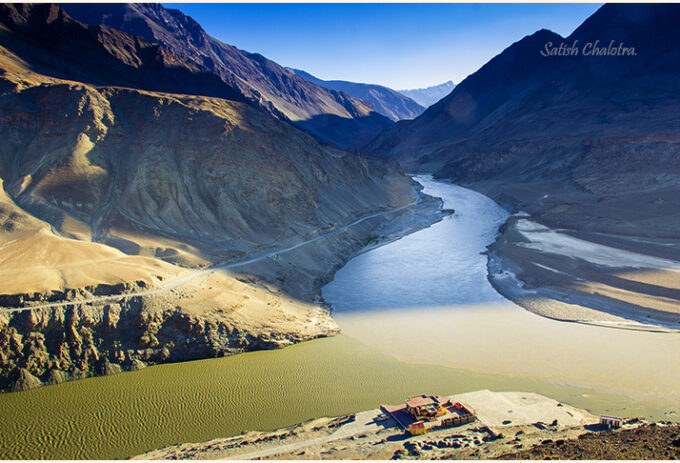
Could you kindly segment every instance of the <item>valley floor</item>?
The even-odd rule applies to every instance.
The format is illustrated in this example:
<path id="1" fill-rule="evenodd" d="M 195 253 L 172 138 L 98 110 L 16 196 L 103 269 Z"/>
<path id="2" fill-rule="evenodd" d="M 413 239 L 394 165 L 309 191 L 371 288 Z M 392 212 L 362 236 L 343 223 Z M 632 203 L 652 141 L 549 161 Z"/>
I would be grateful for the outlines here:
<path id="1" fill-rule="evenodd" d="M 462 188 L 426 181 L 425 193 L 450 198 L 443 204 L 457 212 L 433 226 L 360 256 L 335 275 L 335 286 L 349 310 L 360 303 L 389 303 L 388 308 L 374 305 L 373 310 L 343 312 L 329 292 L 324 293 L 345 336 L 313 341 L 278 351 L 250 353 L 229 358 L 161 365 L 140 371 L 0 396 L 7 418 L 3 443 L 6 458 L 125 458 L 157 447 L 162 449 L 143 455 L 149 458 L 380 458 L 438 458 L 455 451 L 457 459 L 489 457 L 527 448 L 547 440 L 565 440 L 583 433 L 585 426 L 598 420 L 591 415 L 577 423 L 569 420 L 586 412 L 567 407 L 564 402 L 599 413 L 662 420 L 677 417 L 677 370 L 666 368 L 677 358 L 677 336 L 557 322 L 532 314 L 501 298 L 488 283 L 484 250 L 508 216 L 492 200 Z M 563 401 L 563 406 L 530 393 L 480 394 L 481 399 L 456 395 L 476 412 L 481 421 L 461 428 L 410 438 L 387 422 L 376 422 L 377 406 L 384 400 L 394 404 L 418 392 L 457 393 L 483 389 L 536 391 Z M 413 306 L 408 310 L 389 309 L 395 297 L 403 304 L 412 296 L 416 302 L 424 295 L 435 296 L 447 304 Z M 369 241 L 390 241 L 390 230 L 372 228 Z M 245 429 L 280 430 L 233 436 Z M 283 255 L 280 261 L 307 248 L 301 247 Z M 200 442 L 218 438 L 203 444 L 172 444 L 178 442 Z M 431 211 L 441 211 L 441 203 L 432 203 Z M 428 330 L 414 330 L 413 326 L 427 326 Z M 58 411 L 48 404 L 62 403 Z M 372 411 L 346 415 L 360 409 Z M 366 282 L 369 292 L 359 291 Z"/>

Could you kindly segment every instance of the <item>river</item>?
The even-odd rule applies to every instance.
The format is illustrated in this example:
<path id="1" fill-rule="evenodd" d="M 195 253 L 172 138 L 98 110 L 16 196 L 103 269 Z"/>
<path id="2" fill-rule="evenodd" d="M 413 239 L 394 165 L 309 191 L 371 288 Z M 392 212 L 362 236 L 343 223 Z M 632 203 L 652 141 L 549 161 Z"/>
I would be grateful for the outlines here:
<path id="1" fill-rule="evenodd" d="M 334 280 L 322 289 L 323 298 L 332 305 L 334 316 L 343 316 L 348 313 L 363 312 L 377 313 L 386 309 L 409 309 L 415 311 L 427 312 L 434 307 L 446 306 L 450 308 L 472 304 L 498 303 L 506 300 L 496 292 L 487 280 L 486 256 L 481 254 L 495 239 L 499 228 L 507 219 L 509 214 L 492 200 L 469 189 L 434 181 L 427 177 L 415 177 L 423 185 L 425 194 L 443 198 L 444 207 L 454 209 L 456 213 L 429 227 L 407 236 L 397 241 L 362 254 L 352 260 L 336 273 Z"/>
<path id="2" fill-rule="evenodd" d="M 480 254 L 494 238 L 507 213 L 490 200 L 470 190 L 421 178 L 426 192 L 440 197 L 457 213 L 428 228 L 360 255 L 348 263 L 322 291 L 332 305 L 344 335 L 307 342 L 280 350 L 255 352 L 224 358 L 155 366 L 139 371 L 60 384 L 18 393 L 0 393 L 0 459 L 100 459 L 123 458 L 177 442 L 194 442 L 238 434 L 244 430 L 271 430 L 321 416 L 335 416 L 373 408 L 382 403 L 397 403 L 413 393 L 452 394 L 480 389 L 533 391 L 596 412 L 677 420 L 680 402 L 678 398 L 680 341 L 676 335 L 621 330 L 552 321 L 527 312 L 500 297 L 486 281 L 486 256 Z"/>
<path id="3" fill-rule="evenodd" d="M 336 273 L 334 280 L 323 289 L 324 299 L 333 305 L 335 318 L 345 334 L 403 361 L 453 367 L 487 373 L 537 378 L 557 384 L 595 389 L 605 396 L 625 396 L 624 402 L 608 404 L 624 413 L 629 408 L 644 410 L 647 415 L 661 418 L 660 410 L 672 411 L 665 418 L 680 419 L 680 369 L 672 367 L 680 357 L 680 338 L 677 334 L 627 330 L 556 321 L 533 314 L 506 300 L 495 291 L 487 279 L 485 247 L 493 242 L 499 227 L 507 218 L 507 213 L 489 198 L 468 189 L 435 181 L 427 177 L 417 177 L 426 194 L 442 197 L 445 207 L 456 209 L 455 214 L 428 228 L 356 257 Z"/>

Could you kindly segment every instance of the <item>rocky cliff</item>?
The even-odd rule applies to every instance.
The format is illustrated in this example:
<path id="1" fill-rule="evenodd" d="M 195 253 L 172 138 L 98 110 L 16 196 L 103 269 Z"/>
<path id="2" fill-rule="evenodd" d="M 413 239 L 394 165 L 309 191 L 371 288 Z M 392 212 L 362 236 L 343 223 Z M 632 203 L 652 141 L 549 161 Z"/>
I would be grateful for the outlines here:
<path id="1" fill-rule="evenodd" d="M 325 309 L 291 299 L 274 288 L 256 287 L 238 280 L 228 275 L 218 273 L 197 278 L 175 290 L 143 295 L 130 295 L 148 287 L 144 281 L 132 282 L 115 289 L 102 285 L 66 290 L 67 295 L 58 298 L 62 304 L 10 313 L 0 312 L 0 389 L 18 391 L 75 379 L 138 370 L 150 364 L 226 356 L 247 351 L 278 348 L 297 342 L 338 333 L 337 327 Z M 58 291 L 44 299 L 57 299 Z M 84 303 L 96 295 L 100 301 Z"/>

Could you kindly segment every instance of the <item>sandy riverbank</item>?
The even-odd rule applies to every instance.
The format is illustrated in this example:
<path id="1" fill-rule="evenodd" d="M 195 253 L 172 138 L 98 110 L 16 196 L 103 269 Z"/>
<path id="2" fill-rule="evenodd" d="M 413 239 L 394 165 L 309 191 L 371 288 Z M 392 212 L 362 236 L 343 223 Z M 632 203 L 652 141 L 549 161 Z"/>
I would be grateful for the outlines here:
<path id="1" fill-rule="evenodd" d="M 475 413 L 477 420 L 462 426 L 439 430 L 420 436 L 409 436 L 392 418 L 382 421 L 377 419 L 381 412 L 378 408 L 342 417 L 321 418 L 271 432 L 248 432 L 237 436 L 201 443 L 181 444 L 145 453 L 135 458 L 146 459 L 381 459 L 493 458 L 506 453 L 533 447 L 549 439 L 553 441 L 570 439 L 597 429 L 598 418 L 585 411 L 537 394 L 520 392 L 495 392 L 484 390 L 451 396 L 451 400 L 463 403 Z"/>
<path id="2" fill-rule="evenodd" d="M 627 182 L 615 178 L 603 180 L 590 179 L 586 184 L 542 179 L 521 182 L 491 180 L 475 182 L 465 185 L 491 198 L 512 214 L 501 228 L 501 235 L 489 248 L 489 280 L 502 295 L 531 312 L 553 319 L 622 328 L 658 331 L 677 331 L 680 327 L 680 221 L 677 212 L 677 186 L 660 184 L 642 190 L 630 189 Z"/>
<path id="3" fill-rule="evenodd" d="M 656 331 L 680 331 L 680 262 L 660 256 L 659 249 L 673 247 L 674 243 L 640 237 L 581 232 L 573 230 L 547 228 L 522 213 L 511 216 L 502 229 L 502 235 L 489 249 L 489 279 L 497 291 L 517 304 L 534 313 L 553 319 L 632 329 Z"/>

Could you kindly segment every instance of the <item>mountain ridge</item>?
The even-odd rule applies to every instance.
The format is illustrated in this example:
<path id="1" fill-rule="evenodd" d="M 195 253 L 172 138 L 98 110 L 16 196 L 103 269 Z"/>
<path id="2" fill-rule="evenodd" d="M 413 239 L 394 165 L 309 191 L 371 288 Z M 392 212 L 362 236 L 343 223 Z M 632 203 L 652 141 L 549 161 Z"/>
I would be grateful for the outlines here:
<path id="1" fill-rule="evenodd" d="M 196 21 L 175 9 L 168 9 L 158 4 L 67 4 L 60 4 L 68 14 L 76 19 L 88 24 L 102 24 L 165 46 L 170 51 L 202 69 L 215 74 L 227 84 L 239 90 L 250 104 L 280 119 L 288 121 L 322 141 L 334 143 L 344 147 L 359 148 L 391 124 L 390 120 L 379 114 L 367 103 L 342 93 L 325 89 L 297 76 L 276 63 L 257 53 L 250 53 L 224 43 L 208 35 Z"/>
<path id="2" fill-rule="evenodd" d="M 450 79 L 449 81 L 436 85 L 428 87 L 413 89 L 409 89 L 395 90 L 398 92 L 412 99 L 422 106 L 426 108 L 432 105 L 450 93 L 455 87 L 455 85 Z"/>
<path id="3" fill-rule="evenodd" d="M 297 75 L 315 84 L 332 90 L 341 91 L 368 102 L 381 114 L 396 122 L 403 119 L 413 119 L 423 112 L 425 108 L 411 99 L 394 90 L 384 86 L 373 84 L 358 83 L 340 80 L 322 80 L 302 70 L 296 69 L 290 69 Z"/>
<path id="4" fill-rule="evenodd" d="M 125 86 L 153 91 L 212 96 L 245 102 L 245 97 L 236 89 L 220 81 L 217 77 L 194 66 L 157 45 L 138 37 L 127 35 L 107 27 L 85 25 L 75 21 L 54 5 L 46 4 L 38 8 L 3 8 L 0 12 L 4 44 L 11 47 L 38 72 L 59 79 L 66 79 L 97 85 L 108 85 Z M 157 78 L 162 70 L 162 79 Z M 74 52 L 76 45 L 80 50 Z"/>

